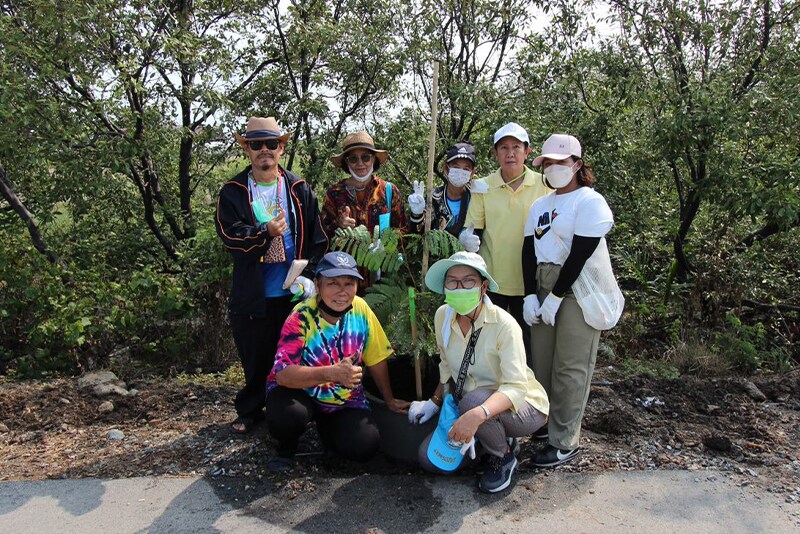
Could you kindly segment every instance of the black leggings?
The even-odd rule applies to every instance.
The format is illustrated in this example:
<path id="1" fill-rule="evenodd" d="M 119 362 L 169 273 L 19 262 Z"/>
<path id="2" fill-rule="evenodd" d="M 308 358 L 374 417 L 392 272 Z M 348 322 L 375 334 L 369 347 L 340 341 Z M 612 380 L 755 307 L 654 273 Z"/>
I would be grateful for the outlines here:
<path id="1" fill-rule="evenodd" d="M 376 454 L 380 443 L 380 436 L 371 411 L 359 409 L 342 409 L 332 413 L 321 412 L 314 401 L 302 390 L 278 386 L 267 395 L 267 421 L 269 432 L 279 443 L 278 452 L 279 456 L 290 456 L 295 453 L 299 439 L 312 419 L 316 421 L 318 431 L 326 448 L 330 449 L 346 459 L 357 461 L 367 461 Z"/>

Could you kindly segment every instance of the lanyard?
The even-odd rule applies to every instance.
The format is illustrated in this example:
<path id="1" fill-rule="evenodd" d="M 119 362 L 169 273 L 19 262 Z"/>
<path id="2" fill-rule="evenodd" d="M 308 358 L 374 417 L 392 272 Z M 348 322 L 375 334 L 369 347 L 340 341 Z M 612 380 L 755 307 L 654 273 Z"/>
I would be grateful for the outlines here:
<path id="1" fill-rule="evenodd" d="M 475 363 L 474 355 L 477 342 L 483 327 L 473 331 L 467 344 L 461 366 L 458 375 L 455 388 L 453 395 L 457 400 L 461 400 L 462 393 L 466 378 L 469 365 Z"/>

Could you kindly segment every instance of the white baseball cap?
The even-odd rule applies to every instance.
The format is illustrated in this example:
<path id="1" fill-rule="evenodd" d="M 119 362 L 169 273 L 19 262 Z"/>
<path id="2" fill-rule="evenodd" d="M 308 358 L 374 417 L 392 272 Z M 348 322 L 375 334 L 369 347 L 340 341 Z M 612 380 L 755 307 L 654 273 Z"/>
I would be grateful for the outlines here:
<path id="1" fill-rule="evenodd" d="M 496 145 L 502 138 L 510 136 L 515 138 L 522 142 L 530 144 L 528 133 L 523 127 L 516 123 L 510 122 L 496 131 L 494 135 L 494 145 Z"/>
<path id="2" fill-rule="evenodd" d="M 544 159 L 563 160 L 573 156 L 580 158 L 582 157 L 582 150 L 580 142 L 574 136 L 563 134 L 552 134 L 544 143 L 542 147 L 542 154 L 536 157 L 532 162 L 533 166 L 537 166 L 541 165 Z"/>

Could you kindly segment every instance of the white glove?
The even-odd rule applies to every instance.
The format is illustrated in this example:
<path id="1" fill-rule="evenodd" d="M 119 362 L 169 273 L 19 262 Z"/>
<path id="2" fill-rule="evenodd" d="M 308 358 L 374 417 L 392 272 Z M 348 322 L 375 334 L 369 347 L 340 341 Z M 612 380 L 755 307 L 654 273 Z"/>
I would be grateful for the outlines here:
<path id="1" fill-rule="evenodd" d="M 440 411 L 440 407 L 434 403 L 431 399 L 424 401 L 412 401 L 408 411 L 408 419 L 411 424 L 422 424 L 426 422 Z"/>
<path id="2" fill-rule="evenodd" d="M 372 243 L 368 246 L 368 250 L 374 253 L 379 253 L 384 251 L 385 249 L 382 244 L 380 238 L 379 238 L 373 243 Z"/>
<path id="3" fill-rule="evenodd" d="M 424 196 L 425 192 L 423 181 L 414 181 L 413 184 L 414 193 L 408 196 L 408 203 L 411 213 L 415 215 L 420 215 L 424 213 L 425 205 L 425 200 Z"/>
<path id="4" fill-rule="evenodd" d="M 556 315 L 563 299 L 562 297 L 558 297 L 551 292 L 545 299 L 539 310 L 541 316 L 541 320 L 546 324 L 551 326 L 555 326 L 555 321 Z"/>
<path id="5" fill-rule="evenodd" d="M 540 312 L 540 305 L 538 298 L 534 293 L 526 296 L 523 301 L 523 315 L 525 322 L 529 325 L 540 324 L 541 320 L 538 316 Z"/>
<path id="6" fill-rule="evenodd" d="M 481 242 L 479 237 L 474 234 L 474 223 L 470 223 L 470 225 L 460 233 L 459 240 L 466 251 L 474 253 L 478 252 Z"/>
<path id="7" fill-rule="evenodd" d="M 306 299 L 315 295 L 316 293 L 316 289 L 313 281 L 306 277 L 299 275 L 290 286 L 290 292 L 296 295 L 302 291 L 301 299 Z"/>
<path id="8" fill-rule="evenodd" d="M 468 452 L 470 458 L 474 460 L 476 458 L 475 445 L 476 442 L 474 436 L 470 440 L 470 441 L 461 446 L 460 453 L 464 457 Z"/>

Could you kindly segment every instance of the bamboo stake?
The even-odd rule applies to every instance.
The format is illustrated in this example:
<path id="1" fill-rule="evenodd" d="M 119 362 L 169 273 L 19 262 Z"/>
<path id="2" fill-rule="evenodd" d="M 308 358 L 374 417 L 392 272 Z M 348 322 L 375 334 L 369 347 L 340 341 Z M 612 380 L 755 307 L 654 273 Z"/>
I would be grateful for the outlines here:
<path id="1" fill-rule="evenodd" d="M 431 128 L 429 141 L 428 164 L 426 195 L 426 205 L 424 223 L 424 231 L 426 236 L 431 228 L 432 195 L 437 132 L 439 62 L 433 62 L 431 102 Z M 414 296 L 414 289 L 409 287 L 409 297 L 412 311 L 411 318 L 412 345 L 416 350 L 417 342 L 417 329 Z M 418 400 L 422 400 L 422 387 L 421 364 L 419 355 L 416 351 L 414 362 L 416 394 Z M 429 257 L 429 244 L 426 237 L 423 241 L 423 254 L 422 258 L 421 283 L 424 284 L 424 279 L 428 269 Z"/>
<path id="2" fill-rule="evenodd" d="M 429 140 L 428 165 L 426 195 L 426 206 L 424 224 L 425 235 L 430 231 L 431 227 L 432 197 L 437 131 L 438 105 L 438 86 L 439 66 L 439 62 L 433 62 L 433 76 L 431 98 L 431 128 Z M 428 269 L 429 257 L 429 248 L 428 239 L 423 239 L 423 252 L 421 277 L 423 281 Z"/>

